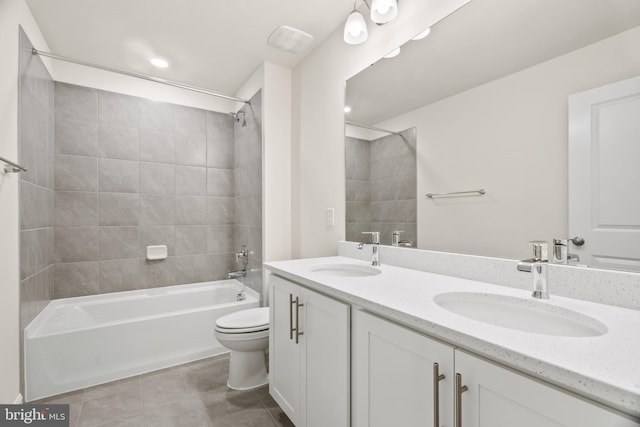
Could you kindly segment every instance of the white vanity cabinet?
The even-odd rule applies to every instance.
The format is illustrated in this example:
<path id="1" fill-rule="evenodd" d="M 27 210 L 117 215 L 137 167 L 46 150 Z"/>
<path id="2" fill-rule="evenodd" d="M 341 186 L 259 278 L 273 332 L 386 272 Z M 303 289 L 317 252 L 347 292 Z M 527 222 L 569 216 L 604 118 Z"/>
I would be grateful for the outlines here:
<path id="1" fill-rule="evenodd" d="M 278 404 L 297 427 L 348 427 L 350 422 L 350 306 L 315 292 L 272 274 L 269 280 L 270 292 L 270 380 L 269 391 Z"/>
<path id="2" fill-rule="evenodd" d="M 503 367 L 489 362 L 392 322 L 368 313 L 354 310 L 352 322 L 354 331 L 352 352 L 353 388 L 353 427 L 419 426 L 452 427 L 638 427 L 640 424 L 593 403 Z M 439 380 L 435 379 L 440 375 L 445 375 Z M 433 367 L 438 364 L 438 373 Z"/>
<path id="3" fill-rule="evenodd" d="M 638 427 L 640 424 L 602 407 L 546 384 L 461 351 L 455 350 L 455 372 L 460 375 L 460 386 L 467 389 L 457 388 L 454 392 L 455 407 L 460 410 L 461 418 L 456 427 L 586 427 Z"/>
<path id="4" fill-rule="evenodd" d="M 354 311 L 353 320 L 354 333 L 352 353 L 353 379 L 353 427 L 369 426 L 374 427 L 449 426 L 453 425 L 453 368 L 454 352 L 452 347 L 431 339 L 423 335 L 363 311 Z"/>

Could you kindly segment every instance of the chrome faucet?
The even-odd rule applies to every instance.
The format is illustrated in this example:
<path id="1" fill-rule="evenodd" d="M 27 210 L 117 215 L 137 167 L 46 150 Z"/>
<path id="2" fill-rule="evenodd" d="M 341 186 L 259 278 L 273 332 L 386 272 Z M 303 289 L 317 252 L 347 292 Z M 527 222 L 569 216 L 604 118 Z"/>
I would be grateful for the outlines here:
<path id="1" fill-rule="evenodd" d="M 371 234 L 372 238 L 371 237 L 372 253 L 372 266 L 378 266 L 380 265 L 378 252 L 380 240 L 380 232 L 362 232 L 362 234 Z M 362 249 L 368 243 L 362 242 L 358 244 L 358 249 Z"/>
<path id="2" fill-rule="evenodd" d="M 548 272 L 547 268 L 548 266 L 547 261 L 537 261 L 532 265 L 533 281 L 533 288 L 532 297 L 540 299 L 549 299 L 548 286 Z"/>
<path id="3" fill-rule="evenodd" d="M 396 230 L 398 231 L 393 231 L 392 236 L 392 246 L 399 247 L 412 247 L 413 243 L 409 240 L 401 240 L 400 237 L 400 233 L 404 233 L 404 231 Z"/>
<path id="4" fill-rule="evenodd" d="M 567 264 L 571 261 L 579 262 L 580 260 L 579 256 L 574 254 L 569 254 L 568 249 L 569 239 L 553 239 L 553 263 L 560 264 Z"/>
<path id="5" fill-rule="evenodd" d="M 392 246 L 396 246 L 395 247 L 399 246 L 400 242 L 400 233 L 404 233 L 404 231 L 402 231 L 396 230 L 398 231 L 393 231 L 392 236 Z"/>
<path id="6" fill-rule="evenodd" d="M 532 241 L 530 242 L 533 246 L 533 258 L 520 261 L 517 266 L 518 271 L 531 272 L 533 276 L 533 290 L 532 295 L 534 298 L 545 299 L 549 299 L 548 286 L 548 243 L 544 241 Z"/>

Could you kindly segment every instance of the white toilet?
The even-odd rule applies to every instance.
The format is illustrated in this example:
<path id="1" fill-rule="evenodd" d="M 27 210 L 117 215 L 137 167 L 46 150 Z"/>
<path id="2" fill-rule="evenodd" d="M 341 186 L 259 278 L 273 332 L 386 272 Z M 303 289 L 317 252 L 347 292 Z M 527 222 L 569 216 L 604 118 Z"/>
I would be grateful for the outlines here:
<path id="1" fill-rule="evenodd" d="M 218 318 L 215 328 L 215 336 L 222 345 L 231 350 L 229 372 L 229 376 L 227 384 L 230 388 L 238 390 L 245 390 L 258 387 L 268 383 L 268 378 L 265 352 L 269 342 L 269 306 L 238 311 Z"/>

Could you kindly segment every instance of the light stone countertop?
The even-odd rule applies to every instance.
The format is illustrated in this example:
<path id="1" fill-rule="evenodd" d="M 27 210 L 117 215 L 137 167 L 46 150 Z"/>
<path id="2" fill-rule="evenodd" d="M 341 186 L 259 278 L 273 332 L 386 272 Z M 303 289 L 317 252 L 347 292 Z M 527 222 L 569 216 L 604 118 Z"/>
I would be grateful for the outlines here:
<path id="1" fill-rule="evenodd" d="M 484 323 L 455 314 L 437 305 L 432 298 L 439 294 L 449 292 L 474 292 L 498 294 L 529 299 L 531 292 L 477 281 L 386 265 L 380 266 L 381 274 L 363 277 L 343 277 L 312 271 L 312 267 L 324 264 L 344 263 L 370 266 L 369 262 L 337 256 L 264 263 L 265 267 L 275 274 L 337 299 L 359 306 L 372 312 L 449 343 L 597 401 L 633 416 L 640 417 L 640 311 L 562 297 L 553 295 L 553 282 L 549 283 L 551 299 L 534 301 L 572 310 L 593 318 L 606 325 L 609 331 L 598 337 L 576 337 L 552 336 L 515 330 Z"/>

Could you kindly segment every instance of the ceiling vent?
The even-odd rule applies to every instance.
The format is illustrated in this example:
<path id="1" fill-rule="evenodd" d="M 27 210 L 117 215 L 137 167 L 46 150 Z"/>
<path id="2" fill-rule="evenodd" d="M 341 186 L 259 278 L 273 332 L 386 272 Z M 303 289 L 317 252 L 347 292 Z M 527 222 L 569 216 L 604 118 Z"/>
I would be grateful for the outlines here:
<path id="1" fill-rule="evenodd" d="M 301 30 L 288 26 L 280 26 L 268 37 L 268 44 L 274 47 L 287 51 L 297 53 L 304 51 L 309 47 L 313 40 L 313 36 Z"/>

